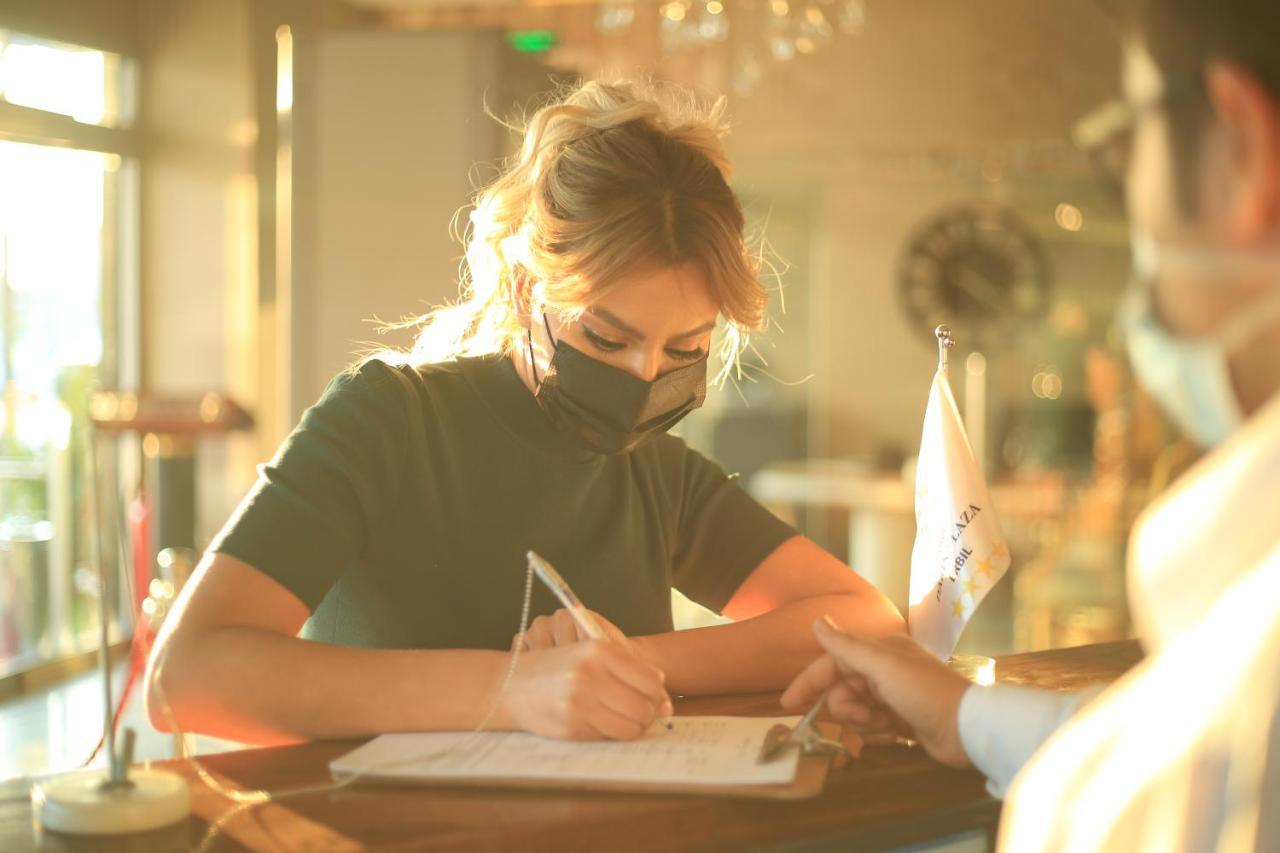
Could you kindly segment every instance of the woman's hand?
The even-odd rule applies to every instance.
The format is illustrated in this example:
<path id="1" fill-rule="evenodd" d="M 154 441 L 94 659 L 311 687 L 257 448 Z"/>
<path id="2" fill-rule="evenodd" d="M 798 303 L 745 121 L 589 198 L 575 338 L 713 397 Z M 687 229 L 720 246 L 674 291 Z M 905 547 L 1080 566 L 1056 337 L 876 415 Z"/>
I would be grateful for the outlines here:
<path id="1" fill-rule="evenodd" d="M 825 693 L 830 714 L 856 731 L 869 743 L 891 742 L 902 735 L 917 740 L 935 760 L 955 767 L 970 765 L 958 732 L 958 707 L 970 683 L 904 634 L 870 638 L 844 632 L 826 619 L 815 622 L 815 633 L 826 653 L 801 672 L 783 694 L 782 705 L 792 711 L 804 710 Z"/>
<path id="2" fill-rule="evenodd" d="M 547 648 L 543 647 L 522 654 L 502 702 L 503 716 L 516 728 L 547 737 L 569 740 L 633 739 L 641 735 L 658 716 L 670 716 L 674 709 L 664 686 L 664 673 L 639 657 L 634 647 L 624 642 L 590 640 Z"/>
<path id="3" fill-rule="evenodd" d="M 530 623 L 523 635 L 518 634 L 513 638 L 512 649 L 523 640 L 522 650 L 535 650 L 560 646 L 586 641 L 590 639 L 582 630 L 568 609 L 561 608 L 549 616 L 539 616 Z M 587 611 L 611 641 L 625 643 L 627 639 L 623 632 L 602 616 L 592 611 Z"/>

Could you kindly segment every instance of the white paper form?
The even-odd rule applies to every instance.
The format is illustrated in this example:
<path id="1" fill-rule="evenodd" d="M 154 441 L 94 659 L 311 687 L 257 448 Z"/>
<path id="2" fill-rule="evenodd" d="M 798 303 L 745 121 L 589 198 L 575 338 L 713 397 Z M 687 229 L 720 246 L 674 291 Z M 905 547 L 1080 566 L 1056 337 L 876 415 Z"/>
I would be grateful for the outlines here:
<path id="1" fill-rule="evenodd" d="M 655 724 L 643 737 L 633 741 L 566 742 L 519 732 L 451 733 L 408 733 L 383 735 L 330 763 L 335 775 L 367 774 L 372 778 L 417 781 L 458 779 L 479 780 L 560 780 L 688 785 L 752 785 L 787 784 L 795 780 L 799 755 L 793 749 L 769 764 L 756 763 L 766 732 L 775 724 L 795 725 L 799 717 L 763 718 L 712 716 L 674 717 L 672 731 Z"/>

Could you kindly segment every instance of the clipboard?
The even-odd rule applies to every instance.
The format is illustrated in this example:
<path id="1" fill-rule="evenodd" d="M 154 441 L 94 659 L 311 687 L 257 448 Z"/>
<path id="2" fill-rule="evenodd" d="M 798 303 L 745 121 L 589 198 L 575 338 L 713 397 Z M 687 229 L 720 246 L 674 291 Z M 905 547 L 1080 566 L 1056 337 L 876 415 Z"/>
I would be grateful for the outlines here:
<path id="1" fill-rule="evenodd" d="M 571 778 L 528 777 L 519 775 L 474 777 L 460 776 L 416 777 L 399 774 L 380 774 L 377 768 L 360 772 L 357 784 L 381 787 L 448 788 L 550 792 L 621 793 L 652 795 L 671 795 L 760 799 L 784 801 L 810 798 L 822 793 L 833 762 L 832 755 L 816 754 L 798 756 L 794 778 L 787 783 L 728 783 L 722 784 L 638 781 L 634 780 L 590 780 Z M 841 727 L 833 723 L 817 723 L 816 727 L 823 736 L 835 740 L 840 739 Z M 358 774 L 336 767 L 339 759 L 330 765 L 335 778 L 340 779 Z"/>

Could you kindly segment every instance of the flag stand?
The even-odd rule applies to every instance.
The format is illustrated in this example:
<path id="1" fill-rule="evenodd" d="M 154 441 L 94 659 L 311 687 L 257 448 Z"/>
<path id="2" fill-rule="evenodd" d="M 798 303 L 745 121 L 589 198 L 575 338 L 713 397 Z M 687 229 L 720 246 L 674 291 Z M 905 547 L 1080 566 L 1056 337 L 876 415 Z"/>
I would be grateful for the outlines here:
<path id="1" fill-rule="evenodd" d="M 996 661 L 991 657 L 983 655 L 961 654 L 954 654 L 945 661 L 950 669 L 963 675 L 973 683 L 982 686 L 988 686 L 995 683 Z"/>

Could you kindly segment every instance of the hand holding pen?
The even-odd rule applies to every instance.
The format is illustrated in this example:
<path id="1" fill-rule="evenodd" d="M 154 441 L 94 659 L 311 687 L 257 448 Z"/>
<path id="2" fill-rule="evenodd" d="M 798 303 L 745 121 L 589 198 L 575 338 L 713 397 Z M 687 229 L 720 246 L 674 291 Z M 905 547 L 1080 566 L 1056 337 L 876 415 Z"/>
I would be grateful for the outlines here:
<path id="1" fill-rule="evenodd" d="M 574 616 L 570 609 L 562 607 L 551 614 L 537 617 L 531 620 L 524 633 L 513 638 L 513 648 L 516 641 L 522 641 L 524 650 L 534 650 L 572 644 L 593 639 Z M 630 641 L 623 632 L 600 614 L 587 608 L 586 613 L 600 629 L 608 640 L 625 644 Z"/>
<path id="2" fill-rule="evenodd" d="M 634 642 L 609 621 L 585 607 L 560 574 L 544 559 L 532 551 L 528 553 L 529 565 L 538 577 L 558 599 L 564 608 L 551 615 L 539 617 L 528 626 L 522 637 L 518 635 L 512 643 L 523 641 L 524 649 L 535 650 L 595 640 L 615 644 L 643 661 Z M 660 721 L 668 730 L 672 728 L 669 718 L 673 708 L 669 696 L 664 689 L 659 707 Z"/>

